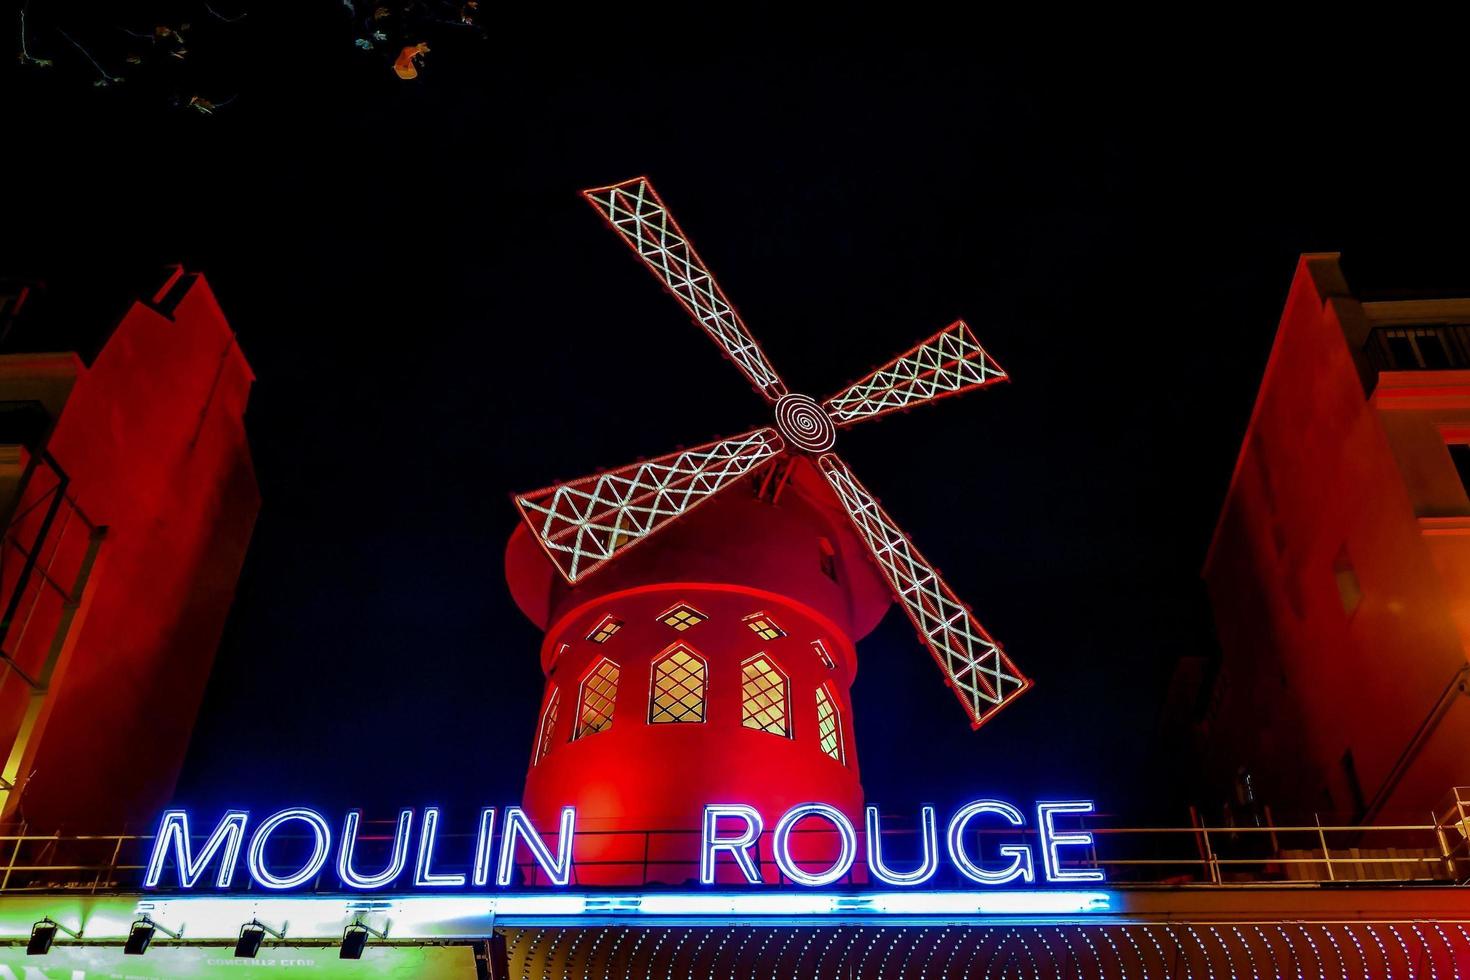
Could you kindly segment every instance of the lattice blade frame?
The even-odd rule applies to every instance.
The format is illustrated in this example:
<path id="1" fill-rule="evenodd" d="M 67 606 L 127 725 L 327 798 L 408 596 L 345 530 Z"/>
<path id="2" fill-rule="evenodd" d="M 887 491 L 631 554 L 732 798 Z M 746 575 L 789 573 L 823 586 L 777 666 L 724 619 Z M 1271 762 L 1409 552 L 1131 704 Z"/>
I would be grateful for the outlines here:
<path id="1" fill-rule="evenodd" d="M 1008 375 L 980 345 L 966 322 L 960 319 L 827 400 L 822 404 L 835 425 L 843 427 L 893 411 L 1008 380 Z"/>
<path id="2" fill-rule="evenodd" d="M 883 574 L 971 720 L 972 727 L 977 729 L 1031 686 L 999 646 L 878 503 L 877 499 L 858 481 L 844 461 L 832 452 L 818 457 L 819 467 L 863 538 Z"/>
<path id="3" fill-rule="evenodd" d="M 766 428 L 516 496 L 514 500 L 529 529 L 566 580 L 573 584 L 599 568 L 608 560 L 634 546 L 784 450 L 784 442 L 774 428 Z"/>
<path id="4" fill-rule="evenodd" d="M 773 403 L 788 390 L 725 295 L 646 177 L 639 177 L 618 184 L 582 191 L 585 197 L 708 334 L 714 339 L 763 397 Z"/>

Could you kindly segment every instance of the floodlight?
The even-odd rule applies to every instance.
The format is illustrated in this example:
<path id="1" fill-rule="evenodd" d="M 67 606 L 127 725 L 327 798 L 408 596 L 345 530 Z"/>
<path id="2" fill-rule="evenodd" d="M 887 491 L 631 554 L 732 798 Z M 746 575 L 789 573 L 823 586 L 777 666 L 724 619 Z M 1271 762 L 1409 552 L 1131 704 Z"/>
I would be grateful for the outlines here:
<path id="1" fill-rule="evenodd" d="M 177 940 L 181 938 L 183 933 L 182 928 L 175 932 L 153 921 L 149 915 L 145 914 L 139 919 L 133 922 L 124 946 L 124 953 L 128 955 L 142 955 L 146 953 L 156 932 L 161 932 L 170 938 Z"/>
<path id="2" fill-rule="evenodd" d="M 377 930 L 367 925 L 360 919 L 347 926 L 344 931 L 339 958 L 344 959 L 360 959 L 370 935 L 382 939 L 387 939 L 387 923 L 382 931 Z"/>
<path id="3" fill-rule="evenodd" d="M 244 924 L 241 928 L 234 953 L 235 957 L 248 958 L 255 958 L 267 932 L 278 940 L 284 939 L 285 928 L 289 924 L 283 923 L 282 929 L 278 931 L 262 923 L 257 918 L 248 923 Z"/>
<path id="4" fill-rule="evenodd" d="M 72 938 L 77 939 L 81 938 L 81 932 L 71 930 L 47 916 L 34 924 L 27 948 L 27 955 L 45 955 L 49 952 L 58 930 L 62 931 Z"/>

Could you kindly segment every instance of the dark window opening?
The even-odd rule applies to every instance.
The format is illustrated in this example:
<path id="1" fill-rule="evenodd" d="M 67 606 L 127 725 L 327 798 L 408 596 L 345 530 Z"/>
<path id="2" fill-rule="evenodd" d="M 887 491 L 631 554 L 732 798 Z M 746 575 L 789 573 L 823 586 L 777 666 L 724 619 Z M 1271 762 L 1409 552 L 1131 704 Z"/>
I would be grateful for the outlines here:
<path id="1" fill-rule="evenodd" d="M 822 573 L 835 582 L 837 578 L 837 573 L 835 559 L 835 550 L 830 540 L 825 537 L 818 538 L 820 568 Z"/>
<path id="2" fill-rule="evenodd" d="M 1470 444 L 1458 443 L 1448 445 L 1448 450 L 1460 481 L 1467 494 L 1470 495 Z"/>
<path id="3" fill-rule="evenodd" d="M 1341 765 L 1348 787 L 1354 807 L 1354 817 L 1357 818 L 1362 816 L 1367 809 L 1366 802 L 1356 768 L 1352 750 L 1348 749 L 1341 758 Z"/>
<path id="4" fill-rule="evenodd" d="M 1426 369 L 1437 370 L 1448 369 L 1452 364 L 1447 350 L 1440 336 L 1432 333 L 1422 332 L 1416 339 L 1423 365 Z"/>

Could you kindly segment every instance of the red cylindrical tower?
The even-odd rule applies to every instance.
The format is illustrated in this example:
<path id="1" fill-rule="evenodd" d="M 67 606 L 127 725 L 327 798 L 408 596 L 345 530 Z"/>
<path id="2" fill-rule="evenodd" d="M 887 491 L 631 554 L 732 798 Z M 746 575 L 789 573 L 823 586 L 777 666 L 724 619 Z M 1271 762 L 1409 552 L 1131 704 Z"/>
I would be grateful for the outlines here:
<path id="1" fill-rule="evenodd" d="M 876 626 L 892 596 L 822 477 L 802 457 L 789 457 L 783 474 L 728 488 L 574 587 L 565 585 L 524 525 L 518 526 L 507 550 L 507 575 L 517 603 L 546 633 L 541 662 L 547 677 L 523 802 L 539 829 L 554 830 L 562 806 L 577 807 L 576 880 L 583 884 L 677 883 L 696 877 L 701 816 L 707 802 L 755 805 L 770 825 L 794 804 L 819 800 L 840 808 L 860 828 L 863 802 L 849 691 L 856 669 L 854 642 Z M 796 856 L 817 856 L 825 847 L 814 834 Z"/>

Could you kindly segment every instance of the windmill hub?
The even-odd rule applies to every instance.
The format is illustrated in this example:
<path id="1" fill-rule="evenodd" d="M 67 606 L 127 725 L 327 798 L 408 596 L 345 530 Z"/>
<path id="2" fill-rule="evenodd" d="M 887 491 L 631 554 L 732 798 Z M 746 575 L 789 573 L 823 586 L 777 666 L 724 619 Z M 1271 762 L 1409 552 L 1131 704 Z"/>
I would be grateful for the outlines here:
<path id="1" fill-rule="evenodd" d="M 795 448 L 812 453 L 822 453 L 832 448 L 835 442 L 835 427 L 825 410 L 812 398 L 803 394 L 790 393 L 778 398 L 775 407 L 775 418 L 778 431 Z"/>

